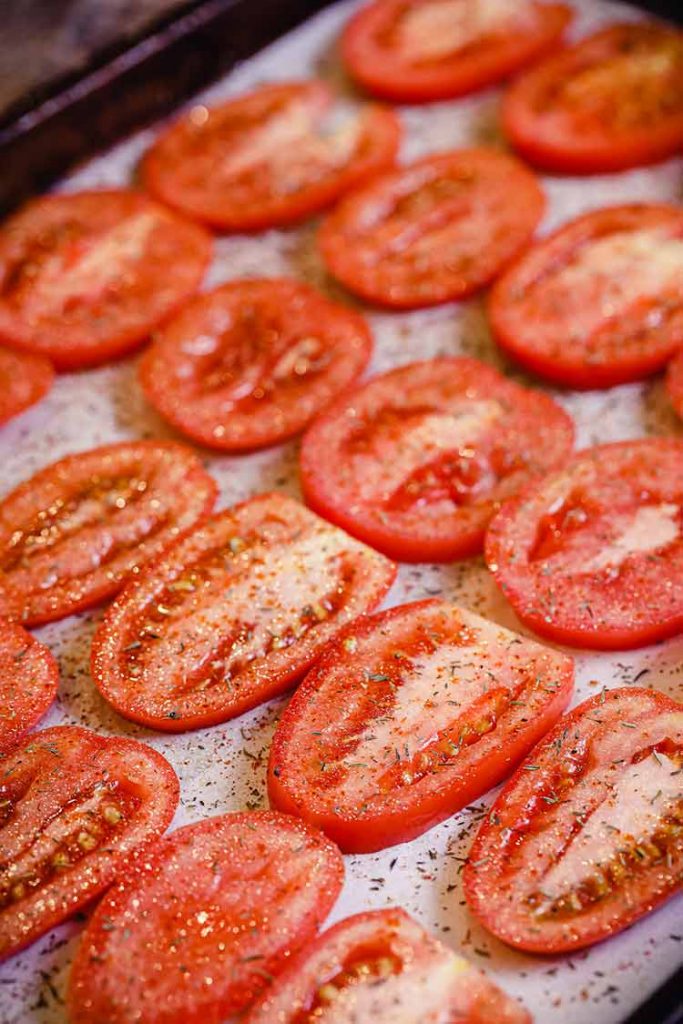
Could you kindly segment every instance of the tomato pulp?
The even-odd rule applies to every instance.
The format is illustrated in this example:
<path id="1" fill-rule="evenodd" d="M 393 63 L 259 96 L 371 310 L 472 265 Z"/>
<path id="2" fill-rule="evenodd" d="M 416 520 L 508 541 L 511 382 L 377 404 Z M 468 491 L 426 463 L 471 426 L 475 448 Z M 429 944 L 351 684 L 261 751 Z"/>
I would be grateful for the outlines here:
<path id="1" fill-rule="evenodd" d="M 42 357 L 26 353 L 15 352 L 0 347 L 0 425 L 6 422 L 40 401 L 51 389 L 54 377 L 54 371 L 51 363 Z"/>
<path id="2" fill-rule="evenodd" d="M 0 619 L 0 759 L 19 742 L 22 737 L 45 713 L 56 698 L 59 673 L 57 663 L 48 648 L 20 626 L 9 621 Z"/>

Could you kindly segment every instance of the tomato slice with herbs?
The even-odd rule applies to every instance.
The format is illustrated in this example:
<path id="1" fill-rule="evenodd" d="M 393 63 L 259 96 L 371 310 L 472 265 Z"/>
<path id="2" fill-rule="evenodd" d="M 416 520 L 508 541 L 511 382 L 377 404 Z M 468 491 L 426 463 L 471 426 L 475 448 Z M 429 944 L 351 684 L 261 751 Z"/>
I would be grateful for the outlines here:
<path id="1" fill-rule="evenodd" d="M 527 251 L 495 284 L 490 295 L 489 310 L 493 332 L 502 348 L 527 368 L 548 379 L 577 388 L 606 387 L 635 380 L 662 369 L 683 342 L 683 212 L 675 206 L 646 204 L 613 207 L 589 213 L 566 225 Z"/>
<path id="2" fill-rule="evenodd" d="M 227 451 L 239 451 L 279 443 L 302 431 L 308 422 L 359 376 L 371 356 L 372 340 L 366 321 L 354 311 L 330 301 L 306 285 L 284 279 L 232 281 L 194 300 L 158 334 L 141 362 L 140 377 L 145 394 L 158 411 L 177 428 L 200 443 Z"/>
<path id="3" fill-rule="evenodd" d="M 117 593 L 128 576 L 202 521 L 210 513 L 218 490 L 194 453 L 179 444 L 143 441 L 114 444 L 65 457 L 42 470 L 0 501 L 0 614 L 32 625 L 53 621 L 89 607 Z"/>
<path id="4" fill-rule="evenodd" d="M 375 607 L 393 582 L 395 565 L 316 516 L 294 500 L 274 493 L 261 495 L 212 517 L 189 537 L 172 548 L 128 586 L 108 611 L 92 642 L 91 673 L 103 697 L 125 717 L 160 730 L 177 732 L 226 721 L 289 689 L 309 667 L 323 648 L 349 621 Z"/>
<path id="5" fill-rule="evenodd" d="M 16 352 L 0 347 L 0 424 L 3 424 L 40 401 L 51 389 L 54 378 L 54 371 L 52 365 L 47 359 L 27 353 Z"/>
<path id="6" fill-rule="evenodd" d="M 683 418 L 683 348 L 671 361 L 669 364 L 666 377 L 666 387 L 669 398 L 673 406 L 679 417 Z"/>
<path id="7" fill-rule="evenodd" d="M 72 970 L 67 1002 L 71 1024 L 123 1024 L 143 1020 L 150 1024 L 216 1024 L 247 1006 L 285 965 L 292 954 L 311 941 L 336 900 L 342 885 L 344 870 L 340 852 L 318 832 L 288 816 L 266 812 L 227 814 L 184 827 L 161 841 L 153 852 L 131 859 L 125 873 L 102 901 L 84 932 Z"/>
<path id="8" fill-rule="evenodd" d="M 19 742 L 24 734 L 44 715 L 56 697 L 59 675 L 57 663 L 48 648 L 20 626 L 9 621 L 0 619 L 0 759 Z M 0 802 L 0 815 L 2 815 L 2 806 Z"/>
<path id="9" fill-rule="evenodd" d="M 526 0 L 512 4 L 505 0 L 376 0 L 360 10 L 349 22 L 342 39 L 342 53 L 347 68 L 355 81 L 376 96 L 397 102 L 426 102 L 458 96 L 485 88 L 507 77 L 544 54 L 558 42 L 573 13 L 565 4 L 537 3 Z"/>
<path id="10" fill-rule="evenodd" d="M 211 256 L 211 239 L 204 231 L 142 195 L 120 189 L 45 196 L 30 202 L 0 228 L 0 341 L 12 347 L 46 356 L 62 371 L 86 367 L 119 357 L 140 345 L 159 324 L 185 302 L 197 290 Z"/>
<path id="11" fill-rule="evenodd" d="M 477 834 L 464 872 L 465 894 L 471 910 L 493 934 L 510 945 L 535 953 L 561 953 L 583 948 L 618 933 L 680 890 L 683 862 L 683 705 L 649 689 L 629 688 L 602 691 L 562 718 L 506 785 Z"/>
<path id="12" fill-rule="evenodd" d="M 319 246 L 328 271 L 350 291 L 370 302 L 393 308 L 421 308 L 463 298 L 487 285 L 530 240 L 544 210 L 544 197 L 535 175 L 513 157 L 497 150 L 481 148 L 430 155 L 410 165 L 380 175 L 345 198 L 325 220 L 319 235 Z"/>
<path id="13" fill-rule="evenodd" d="M 429 934 L 402 909 L 393 908 L 358 914 L 341 921 L 320 936 L 284 970 L 246 1015 L 243 1024 L 349 1024 L 399 1024 L 532 1024 L 529 1014 L 470 964 Z"/>
<path id="14" fill-rule="evenodd" d="M 657 162 L 680 152 L 683 147 L 683 32 L 658 22 L 637 22 L 610 26 L 547 58 L 514 81 L 503 99 L 502 118 L 505 133 L 517 150 L 534 165 L 553 171 L 575 174 L 607 172 Z"/>
<path id="15" fill-rule="evenodd" d="M 373 105 L 351 111 L 334 102 L 333 92 L 320 81 L 305 81 L 266 85 L 212 109 L 199 105 L 164 132 L 144 158 L 142 172 L 146 185 L 158 198 L 192 217 L 224 231 L 254 231 L 299 221 L 334 203 L 344 193 L 368 177 L 394 164 L 400 140 L 400 123 L 395 112 Z"/>
<path id="16" fill-rule="evenodd" d="M 492 522 L 486 538 L 486 559 L 496 581 L 522 621 L 538 633 L 562 644 L 608 650 L 640 647 L 683 631 L 683 441 L 665 438 L 609 443 L 579 452 L 565 465 L 505 505 Z"/>
<path id="17" fill-rule="evenodd" d="M 451 604 L 436 599 L 400 606 L 378 615 L 357 620 L 326 651 L 297 690 L 278 723 L 271 750 L 267 787 L 272 805 L 317 825 L 347 852 L 369 852 L 412 839 L 467 805 L 504 779 L 562 713 L 571 696 L 574 672 L 572 659 L 519 636 Z"/>
<path id="18" fill-rule="evenodd" d="M 0 959 L 4 959 L 35 941 L 43 934 L 74 915 L 108 887 L 130 853 L 160 836 L 170 823 L 179 799 L 178 779 L 166 759 L 146 745 L 133 740 L 103 737 L 82 728 L 65 726 L 42 730 L 30 738 L 26 745 L 3 758 L 0 787 Z"/>
<path id="19" fill-rule="evenodd" d="M 569 416 L 546 395 L 518 386 L 484 364 L 469 358 L 444 358 L 409 364 L 373 378 L 360 389 L 337 400 L 305 433 L 301 451 L 302 490 L 310 507 L 366 542 L 400 561 L 449 561 L 479 553 L 489 520 L 503 500 L 518 492 L 532 477 L 560 465 L 572 451 L 573 425 Z"/>

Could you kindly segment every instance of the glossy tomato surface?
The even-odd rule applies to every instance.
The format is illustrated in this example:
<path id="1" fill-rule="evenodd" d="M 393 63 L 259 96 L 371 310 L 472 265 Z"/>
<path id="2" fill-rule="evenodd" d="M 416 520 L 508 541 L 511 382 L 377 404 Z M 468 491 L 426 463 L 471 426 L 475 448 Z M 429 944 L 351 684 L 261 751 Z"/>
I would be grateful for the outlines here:
<path id="1" fill-rule="evenodd" d="M 172 819 L 179 797 L 178 779 L 166 759 L 149 747 L 134 740 L 102 737 L 85 729 L 66 726 L 43 730 L 31 736 L 26 745 L 3 758 L 0 780 L 0 960 L 12 955 L 79 911 L 109 886 L 129 854 L 162 834 Z"/>
<path id="2" fill-rule="evenodd" d="M 334 203 L 339 196 L 371 175 L 394 164 L 400 138 L 400 121 L 391 110 L 369 105 L 352 113 L 333 105 L 333 92 L 321 81 L 268 84 L 210 110 L 200 105 L 162 134 L 146 156 L 141 167 L 145 184 L 158 198 L 194 218 L 225 231 L 254 231 L 299 221 Z"/>
<path id="3" fill-rule="evenodd" d="M 72 969 L 68 999 L 70 1024 L 133 1024 L 218 1024 L 250 1003 L 301 947 L 310 942 L 335 902 L 342 885 L 344 869 L 339 851 L 318 832 L 287 816 L 266 812 L 251 812 L 212 818 L 182 828 L 160 842 L 152 853 L 130 860 L 125 873 L 100 905 L 86 929 Z"/>
<path id="4" fill-rule="evenodd" d="M 509 945 L 535 953 L 558 953 L 579 949 L 614 935 L 679 891 L 683 874 L 683 793 L 680 780 L 683 767 L 683 705 L 653 691 L 637 688 L 605 690 L 565 716 L 536 748 L 504 788 L 481 827 L 473 845 L 464 873 L 465 893 L 470 908 L 490 931 Z"/>
<path id="5" fill-rule="evenodd" d="M 192 529 L 209 514 L 216 496 L 216 486 L 195 454 L 183 446 L 170 443 L 140 441 L 115 444 L 72 455 L 44 468 L 0 501 L 0 614 L 33 625 L 58 619 L 96 604 L 118 592 L 127 576 Z"/>
<path id="6" fill-rule="evenodd" d="M 200 443 L 227 451 L 241 451 L 278 443 L 302 431 L 309 421 L 362 372 L 371 354 L 372 340 L 367 322 L 355 312 L 329 300 L 304 284 L 284 279 L 251 279 L 231 282 L 197 298 L 157 334 L 140 367 L 140 380 L 148 400 L 178 429 Z"/>
<path id="7" fill-rule="evenodd" d="M 59 674 L 57 663 L 48 648 L 20 626 L 9 621 L 0 619 L 0 757 L 6 754 L 43 715 L 49 708 L 56 696 Z"/>
<path id="8" fill-rule="evenodd" d="M 666 387 L 669 398 L 673 406 L 679 417 L 683 418 L 683 350 L 681 350 L 671 361 L 668 367 L 666 378 Z"/>
<path id="9" fill-rule="evenodd" d="M 581 451 L 559 469 L 505 505 L 492 522 L 486 538 L 486 560 L 498 584 L 521 620 L 538 633 L 567 645 L 607 650 L 640 647 L 683 630 L 683 441 L 663 437 L 603 445 Z"/>
<path id="10" fill-rule="evenodd" d="M 297 690 L 279 722 L 271 748 L 268 783 L 271 804 L 317 825 L 347 852 L 367 852 L 412 839 L 476 799 L 505 778 L 561 714 L 571 697 L 574 670 L 572 660 L 444 601 L 432 600 L 405 605 L 354 622 L 326 651 Z"/>
<path id="11" fill-rule="evenodd" d="M 409 364 L 373 378 L 356 391 L 342 397 L 306 431 L 301 450 L 301 474 L 304 496 L 313 509 L 366 542 L 400 561 L 448 561 L 480 552 L 487 524 L 501 502 L 519 491 L 531 478 L 561 464 L 572 451 L 573 425 L 569 416 L 546 395 L 521 387 L 482 363 L 469 358 L 442 358 Z"/>
<path id="12" fill-rule="evenodd" d="M 181 306 L 198 288 L 211 255 L 211 238 L 201 229 L 140 194 L 126 191 L 105 190 L 48 196 L 33 200 L 0 228 L 0 341 L 12 347 L 46 356 L 61 370 L 82 368 L 119 357 L 140 345 L 165 318 Z"/>
<path id="13" fill-rule="evenodd" d="M 0 347 L 0 425 L 6 422 L 40 401 L 49 391 L 52 386 L 54 375 L 52 364 L 45 358 Z"/>
<path id="14" fill-rule="evenodd" d="M 503 128 L 515 148 L 532 163 L 549 170 L 573 174 L 608 172 L 656 162 L 680 152 L 683 147 L 683 32 L 657 22 L 636 22 L 611 26 L 546 59 L 522 75 L 509 88 L 502 105 Z"/>

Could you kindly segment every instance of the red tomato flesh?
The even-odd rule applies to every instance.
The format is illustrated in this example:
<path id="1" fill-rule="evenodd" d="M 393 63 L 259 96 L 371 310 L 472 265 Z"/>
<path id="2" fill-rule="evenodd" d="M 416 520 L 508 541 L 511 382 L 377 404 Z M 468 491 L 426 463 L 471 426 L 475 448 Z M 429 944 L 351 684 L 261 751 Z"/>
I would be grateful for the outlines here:
<path id="1" fill-rule="evenodd" d="M 0 758 L 18 743 L 26 732 L 39 721 L 56 698 L 59 675 L 58 666 L 49 649 L 20 626 L 9 621 L 0 619 Z"/>
<path id="2" fill-rule="evenodd" d="M 40 401 L 51 389 L 54 377 L 54 371 L 51 363 L 42 357 L 24 353 L 14 352 L 8 349 L 0 348 L 0 424 L 3 424 Z"/>
<path id="3" fill-rule="evenodd" d="M 669 398 L 673 406 L 679 417 L 683 418 L 683 349 L 671 360 L 667 371 L 666 382 L 666 387 Z"/>

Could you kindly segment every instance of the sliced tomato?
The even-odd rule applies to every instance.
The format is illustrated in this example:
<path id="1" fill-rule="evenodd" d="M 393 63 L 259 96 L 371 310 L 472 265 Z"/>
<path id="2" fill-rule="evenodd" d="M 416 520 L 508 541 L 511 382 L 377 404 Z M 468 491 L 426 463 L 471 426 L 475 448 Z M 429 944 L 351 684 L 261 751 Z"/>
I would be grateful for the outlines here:
<path id="1" fill-rule="evenodd" d="M 59 619 L 109 598 L 121 588 L 126 577 L 193 528 L 210 513 L 218 488 L 191 450 L 177 444 L 154 442 L 124 442 L 69 456 L 43 469 L 4 498 L 0 505 L 0 615 L 34 625 Z"/>
<path id="2" fill-rule="evenodd" d="M 463 875 L 468 905 L 487 928 L 507 944 L 535 953 L 559 953 L 583 948 L 618 933 L 680 890 L 683 874 L 683 706 L 661 694 L 638 688 L 609 689 L 586 701 L 559 721 L 506 785 L 477 834 Z"/>
<path id="3" fill-rule="evenodd" d="M 48 393 L 52 386 L 54 378 L 54 372 L 51 362 L 41 357 L 26 353 L 15 352 L 0 347 L 0 424 L 4 423 L 38 402 Z"/>
<path id="4" fill-rule="evenodd" d="M 403 910 L 396 908 L 358 914 L 340 922 L 324 933 L 289 965 L 246 1015 L 243 1024 L 358 1024 L 365 1022 L 383 1024 L 532 1024 L 527 1012 L 466 961 L 430 935 Z"/>
<path id="5" fill-rule="evenodd" d="M 154 750 L 138 741 L 116 738 L 108 739 L 79 727 L 56 727 L 37 732 L 24 747 L 4 757 L 0 779 L 0 960 L 12 955 L 73 915 L 110 885 L 127 856 L 163 833 L 172 819 L 179 797 L 178 779 L 168 762 Z"/>
<path id="6" fill-rule="evenodd" d="M 378 549 L 402 561 L 450 561 L 480 552 L 487 524 L 502 500 L 518 492 L 534 476 L 561 464 L 571 452 L 574 428 L 570 417 L 547 396 L 512 383 L 486 365 L 469 358 L 442 358 L 407 365 L 373 378 L 359 390 L 336 401 L 307 431 L 301 449 L 302 488 L 307 501 L 316 511 Z"/>
<path id="7" fill-rule="evenodd" d="M 581 451 L 561 469 L 555 471 L 504 506 L 492 522 L 485 540 L 488 566 L 521 620 L 540 634 L 567 645 L 609 650 L 645 646 L 683 630 L 683 441 L 661 438 L 607 444 Z"/>
<path id="8" fill-rule="evenodd" d="M 516 79 L 503 99 L 502 119 L 505 132 L 516 149 L 529 161 L 548 170 L 575 174 L 607 172 L 660 161 L 683 149 L 683 31 L 656 22 L 636 22 L 611 26 L 546 59 Z"/>
<path id="9" fill-rule="evenodd" d="M 108 611 L 92 642 L 91 673 L 103 697 L 126 717 L 163 731 L 183 731 L 228 720 L 290 688 L 316 659 L 324 645 L 351 620 L 375 607 L 389 588 L 396 572 L 394 564 L 309 512 L 296 501 L 275 493 L 261 495 L 214 516 L 129 585 Z"/>
<path id="10" fill-rule="evenodd" d="M 344 869 L 339 851 L 319 833 L 290 817 L 263 811 L 220 816 L 181 828 L 159 843 L 154 852 L 130 860 L 125 873 L 101 903 L 84 932 L 71 974 L 68 1001 L 70 1024 L 122 1024 L 143 1020 L 148 1024 L 217 1024 L 247 1006 L 285 965 L 289 957 L 312 939 L 335 902 L 342 885 Z"/>
<path id="11" fill-rule="evenodd" d="M 399 102 L 425 102 L 459 96 L 485 88 L 507 77 L 544 54 L 558 42 L 573 13 L 565 4 L 539 3 L 522 0 L 513 5 L 504 0 L 376 0 L 360 10 L 349 22 L 342 38 L 342 51 L 346 67 L 358 83 L 376 96 Z"/>
<path id="12" fill-rule="evenodd" d="M 666 383 L 666 387 L 668 395 L 673 406 L 679 417 L 683 418 L 683 348 L 671 361 L 667 370 Z"/>
<path id="13" fill-rule="evenodd" d="M 333 92 L 322 82 L 304 81 L 266 85 L 212 109 L 198 105 L 161 135 L 143 160 L 142 173 L 147 186 L 158 198 L 190 216 L 222 230 L 237 232 L 258 230 L 299 221 L 334 203 L 338 197 L 371 175 L 394 164 L 402 129 L 396 113 L 378 106 L 368 106 L 353 114 L 333 106 Z"/>
<path id="14" fill-rule="evenodd" d="M 415 163 L 377 177 L 342 201 L 325 221 L 319 235 L 320 249 L 328 271 L 352 292 L 373 303 L 394 308 L 420 308 L 463 298 L 488 284 L 530 240 L 544 209 L 544 197 L 536 177 L 513 157 L 497 150 L 480 148 L 431 155 Z"/>
<path id="15" fill-rule="evenodd" d="M 57 664 L 49 649 L 20 626 L 9 621 L 0 619 L 0 759 L 19 742 L 22 737 L 46 712 L 54 700 L 57 692 L 59 673 Z M 3 809 L 0 803 L 0 816 Z"/>
<path id="16" fill-rule="evenodd" d="M 200 443 L 227 451 L 240 451 L 282 442 L 303 430 L 310 420 L 362 372 L 371 355 L 372 339 L 366 321 L 352 310 L 330 301 L 304 284 L 284 279 L 236 280 L 196 299 L 159 334 L 141 362 L 140 377 L 145 394 L 158 411 L 177 428 Z"/>
<path id="17" fill-rule="evenodd" d="M 674 206 L 645 204 L 613 207 L 585 214 L 529 249 L 495 284 L 490 295 L 489 310 L 493 332 L 502 348 L 530 370 L 550 380 L 576 388 L 606 387 L 638 379 L 660 370 L 683 343 L 683 211 Z"/>

